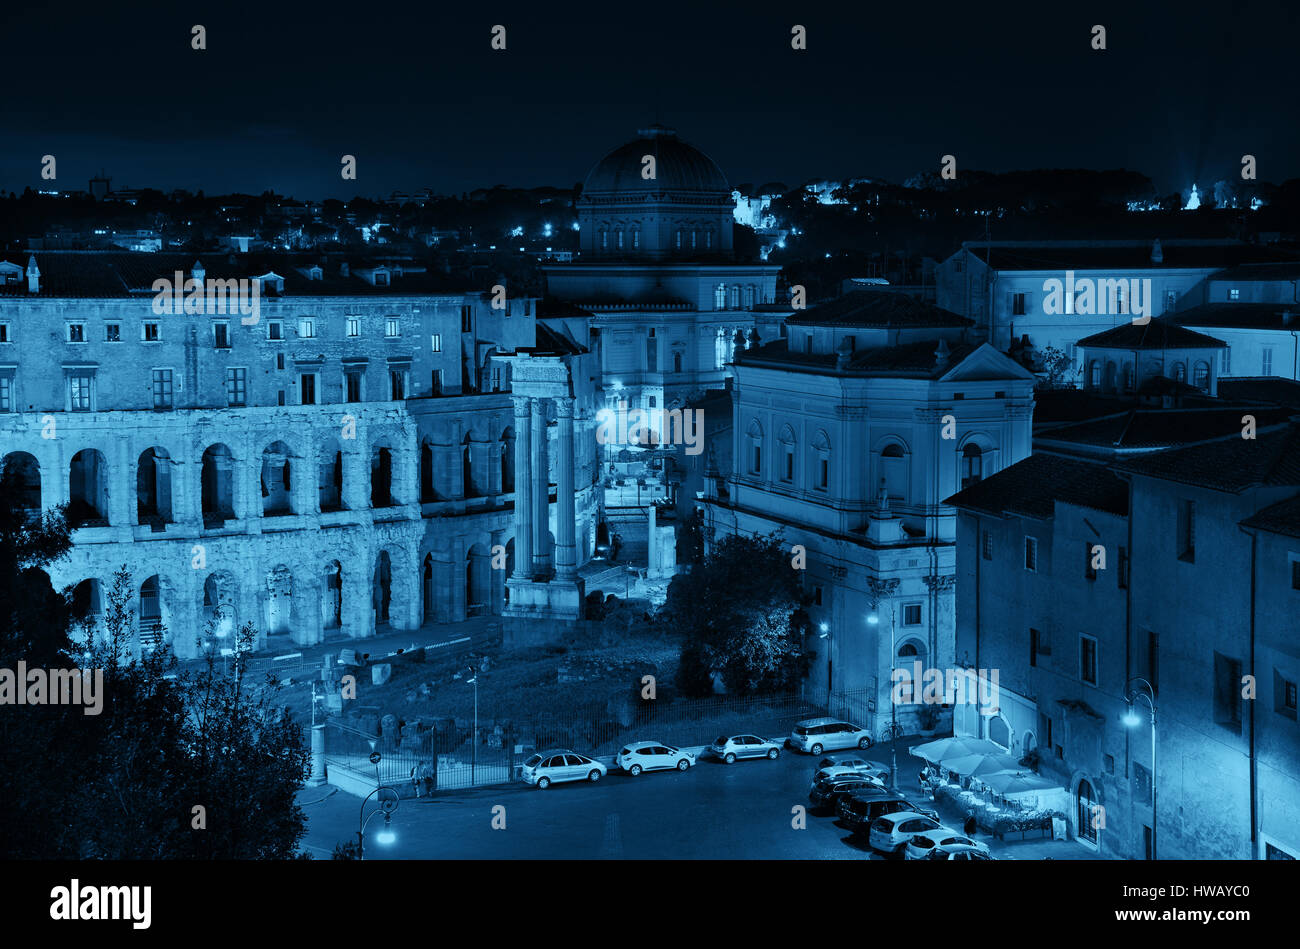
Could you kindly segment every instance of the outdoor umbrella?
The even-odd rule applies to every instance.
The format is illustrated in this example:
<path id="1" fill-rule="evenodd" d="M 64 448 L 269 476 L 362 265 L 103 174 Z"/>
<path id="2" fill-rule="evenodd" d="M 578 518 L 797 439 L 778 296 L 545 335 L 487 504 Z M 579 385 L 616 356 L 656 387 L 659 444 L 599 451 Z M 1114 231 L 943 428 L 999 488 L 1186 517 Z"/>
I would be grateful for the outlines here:
<path id="1" fill-rule="evenodd" d="M 1017 760 L 1002 752 L 988 754 L 958 754 L 941 759 L 940 766 L 964 777 L 989 775 L 1008 770 L 1014 770 L 1019 766 Z"/>
<path id="2" fill-rule="evenodd" d="M 985 739 L 966 737 L 947 737 L 909 748 L 910 755 L 923 758 L 933 764 L 938 764 L 944 757 L 955 757 L 963 755 L 990 754 L 1002 753 L 1004 749 Z"/>
<path id="3" fill-rule="evenodd" d="M 1045 789 L 1057 786 L 1054 782 L 1032 772 L 1009 770 L 983 776 L 981 780 L 997 793 L 1002 795 L 1015 794 Z"/>

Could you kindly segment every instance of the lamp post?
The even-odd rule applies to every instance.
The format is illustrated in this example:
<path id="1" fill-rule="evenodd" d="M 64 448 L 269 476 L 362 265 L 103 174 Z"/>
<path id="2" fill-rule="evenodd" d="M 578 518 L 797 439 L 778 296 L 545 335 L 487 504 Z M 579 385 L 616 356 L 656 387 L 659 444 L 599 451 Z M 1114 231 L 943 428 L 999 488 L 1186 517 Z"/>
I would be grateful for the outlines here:
<path id="1" fill-rule="evenodd" d="M 474 706 L 473 729 L 471 741 L 471 787 L 475 783 L 478 737 L 478 691 L 477 687 L 478 671 L 478 665 L 475 657 L 471 655 L 470 677 L 468 683 L 474 686 Z"/>
<path id="2" fill-rule="evenodd" d="M 833 687 L 832 678 L 832 672 L 833 668 L 831 659 L 829 637 L 830 633 L 828 623 L 822 622 L 819 626 L 819 639 L 828 640 L 826 649 L 826 653 L 828 673 L 827 698 L 829 702 Z"/>
<path id="3" fill-rule="evenodd" d="M 389 786 L 379 785 L 363 799 L 359 815 L 358 844 L 358 860 L 364 860 L 364 838 L 365 828 L 374 816 L 383 813 L 385 820 L 385 828 L 377 838 L 378 842 L 385 845 L 393 843 L 395 836 L 391 828 L 391 816 L 398 806 L 399 797 L 395 789 Z M 376 793 L 380 795 L 379 806 L 366 817 L 365 806 Z"/>
<path id="4" fill-rule="evenodd" d="M 1158 815 L 1157 808 L 1157 769 L 1156 711 L 1155 690 L 1149 681 L 1141 677 L 1132 677 L 1126 684 L 1126 701 L 1129 706 L 1121 721 L 1129 728 L 1140 726 L 1141 718 L 1134 707 L 1134 701 L 1138 698 L 1145 699 L 1149 707 L 1149 718 L 1151 733 L 1151 755 L 1152 759 L 1151 780 L 1152 816 L 1151 855 L 1153 860 L 1158 859 L 1157 842 Z M 1139 687 L 1134 687 L 1135 682 Z"/>

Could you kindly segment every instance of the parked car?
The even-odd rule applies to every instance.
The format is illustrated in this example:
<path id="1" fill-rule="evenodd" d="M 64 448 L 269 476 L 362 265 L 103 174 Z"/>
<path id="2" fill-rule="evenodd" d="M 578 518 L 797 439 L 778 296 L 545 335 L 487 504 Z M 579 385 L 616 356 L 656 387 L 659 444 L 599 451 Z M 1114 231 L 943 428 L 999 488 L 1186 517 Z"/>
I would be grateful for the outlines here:
<path id="1" fill-rule="evenodd" d="M 878 770 L 888 773 L 889 766 L 881 762 L 868 760 L 855 753 L 842 753 L 840 754 L 829 754 L 822 757 L 817 764 L 817 770 L 834 767 L 853 767 L 860 770 L 873 771 Z"/>
<path id="2" fill-rule="evenodd" d="M 934 830 L 914 835 L 905 846 L 905 855 L 907 859 L 926 859 L 934 849 L 955 846 L 970 848 L 986 854 L 988 850 L 987 845 L 976 841 L 951 828 L 939 827 Z"/>
<path id="3" fill-rule="evenodd" d="M 934 846 L 926 855 L 924 859 L 935 860 L 975 860 L 986 861 L 995 859 L 986 847 L 977 843 L 976 847 L 958 844 Z"/>
<path id="4" fill-rule="evenodd" d="M 856 747 L 865 750 L 874 743 L 870 734 L 866 729 L 838 719 L 824 717 L 798 722 L 786 743 L 795 749 L 820 756 L 824 751 Z"/>
<path id="5" fill-rule="evenodd" d="M 883 784 L 888 782 L 889 776 L 889 767 L 859 758 L 848 758 L 829 765 L 822 764 L 814 775 L 814 781 L 827 777 L 848 774 L 859 774 L 870 777 Z"/>
<path id="6" fill-rule="evenodd" d="M 618 766 L 632 776 L 636 776 L 645 771 L 675 769 L 681 771 L 685 771 L 695 764 L 695 755 L 677 748 L 651 741 L 634 742 L 622 749 L 614 760 Z"/>
<path id="7" fill-rule="evenodd" d="M 864 789 L 842 795 L 837 806 L 837 813 L 840 820 L 854 834 L 868 833 L 876 819 L 889 814 L 907 812 L 918 813 L 938 823 L 937 812 L 919 805 L 896 793 L 874 789 Z"/>
<path id="8" fill-rule="evenodd" d="M 809 799 L 814 810 L 834 812 L 843 795 L 860 790 L 875 789 L 881 787 L 866 777 L 855 775 L 847 775 L 838 777 L 828 778 L 815 782 L 809 792 Z"/>
<path id="9" fill-rule="evenodd" d="M 597 781 L 608 772 L 606 766 L 590 757 L 565 749 L 553 749 L 532 755 L 525 762 L 521 770 L 522 781 L 544 790 L 553 783 L 583 780 Z"/>
<path id="10" fill-rule="evenodd" d="M 916 811 L 900 811 L 878 816 L 870 825 L 869 842 L 871 849 L 887 854 L 896 853 L 904 847 L 914 834 L 922 833 L 940 828 L 939 822 Z"/>
<path id="11" fill-rule="evenodd" d="M 738 758 L 749 758 L 764 757 L 775 760 L 780 755 L 780 746 L 776 743 L 751 735 L 738 735 L 736 736 L 719 736 L 710 747 L 709 751 L 716 757 L 728 764 L 733 764 Z"/>

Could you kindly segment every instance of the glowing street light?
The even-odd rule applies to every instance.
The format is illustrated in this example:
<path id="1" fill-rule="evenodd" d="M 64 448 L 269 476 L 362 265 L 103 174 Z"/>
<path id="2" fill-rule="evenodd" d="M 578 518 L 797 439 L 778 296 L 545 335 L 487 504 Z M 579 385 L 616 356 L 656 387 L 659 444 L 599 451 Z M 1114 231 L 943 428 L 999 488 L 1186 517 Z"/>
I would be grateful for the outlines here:
<path id="1" fill-rule="evenodd" d="M 1151 735 L 1151 793 L 1152 815 L 1151 842 L 1151 859 L 1157 859 L 1157 829 L 1158 819 L 1156 791 L 1157 773 L 1156 705 L 1154 688 L 1148 680 L 1140 677 L 1133 677 L 1126 685 L 1126 694 L 1127 710 L 1121 718 L 1124 725 L 1131 728 L 1142 725 L 1142 718 L 1135 707 L 1135 699 L 1142 698 L 1147 702 L 1150 711 L 1149 716 Z M 1141 687 L 1134 687 L 1134 683 Z"/>

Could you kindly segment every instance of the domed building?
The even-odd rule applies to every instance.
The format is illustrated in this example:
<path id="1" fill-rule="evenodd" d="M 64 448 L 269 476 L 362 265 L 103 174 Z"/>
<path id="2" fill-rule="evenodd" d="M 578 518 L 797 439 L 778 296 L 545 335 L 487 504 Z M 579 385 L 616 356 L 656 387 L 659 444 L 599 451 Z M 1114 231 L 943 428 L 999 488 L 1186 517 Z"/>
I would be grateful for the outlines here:
<path id="1" fill-rule="evenodd" d="M 638 132 L 638 138 L 611 151 L 592 168 L 585 180 L 578 206 L 581 254 L 599 259 L 683 260 L 702 259 L 730 259 L 733 250 L 732 231 L 734 205 L 732 190 L 719 166 L 703 152 L 679 139 L 673 130 L 656 125 Z"/>
<path id="2" fill-rule="evenodd" d="M 681 406 L 692 395 L 725 385 L 738 336 L 746 341 L 756 329 L 762 340 L 780 333 L 783 317 L 791 311 L 775 306 L 777 266 L 758 261 L 737 261 L 733 243 L 734 203 L 726 175 L 706 153 L 680 139 L 674 130 L 657 125 L 638 131 L 636 138 L 610 151 L 589 170 L 577 205 L 580 229 L 579 255 L 574 262 L 545 266 L 551 307 L 559 314 L 579 306 L 589 325 L 589 347 L 598 354 L 606 403 L 655 413 Z"/>

